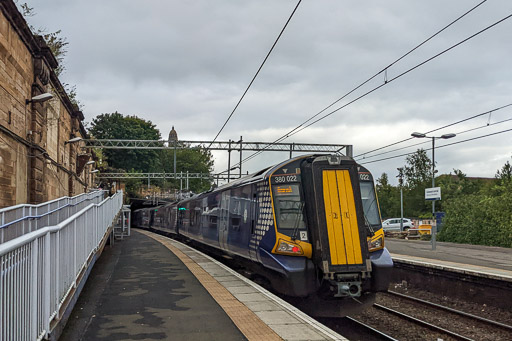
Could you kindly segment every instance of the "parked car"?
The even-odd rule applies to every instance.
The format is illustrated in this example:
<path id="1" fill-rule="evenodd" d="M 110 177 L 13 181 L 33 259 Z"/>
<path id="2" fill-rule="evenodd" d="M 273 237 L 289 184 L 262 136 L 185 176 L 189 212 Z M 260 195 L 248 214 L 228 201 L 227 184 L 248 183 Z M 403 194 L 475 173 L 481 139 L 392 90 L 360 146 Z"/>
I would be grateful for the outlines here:
<path id="1" fill-rule="evenodd" d="M 382 222 L 383 230 L 386 231 L 400 231 L 400 218 L 391 218 Z M 403 218 L 403 230 L 405 231 L 409 229 L 410 228 L 414 228 L 414 224 L 411 219 L 405 218 Z"/>

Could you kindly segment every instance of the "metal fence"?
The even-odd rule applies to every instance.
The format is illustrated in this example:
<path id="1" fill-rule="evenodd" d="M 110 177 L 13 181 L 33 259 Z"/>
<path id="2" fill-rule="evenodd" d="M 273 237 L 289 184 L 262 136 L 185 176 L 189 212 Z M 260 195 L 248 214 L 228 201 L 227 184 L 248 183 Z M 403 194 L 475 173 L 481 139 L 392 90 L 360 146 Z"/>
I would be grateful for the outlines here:
<path id="1" fill-rule="evenodd" d="M 91 203 L 86 208 L 55 225 L 44 227 L 7 242 L 0 244 L 0 340 L 39 340 L 47 337 L 54 322 L 59 321 L 71 297 L 109 229 L 122 207 L 123 199 L 121 191 L 97 204 Z"/>
<path id="2" fill-rule="evenodd" d="M 23 204 L 0 209 L 0 243 L 8 241 L 46 226 L 56 225 L 87 206 L 92 203 L 99 203 L 104 199 L 105 191 L 100 190 L 82 194 L 74 197 L 64 197 L 40 204 L 36 205 Z"/>

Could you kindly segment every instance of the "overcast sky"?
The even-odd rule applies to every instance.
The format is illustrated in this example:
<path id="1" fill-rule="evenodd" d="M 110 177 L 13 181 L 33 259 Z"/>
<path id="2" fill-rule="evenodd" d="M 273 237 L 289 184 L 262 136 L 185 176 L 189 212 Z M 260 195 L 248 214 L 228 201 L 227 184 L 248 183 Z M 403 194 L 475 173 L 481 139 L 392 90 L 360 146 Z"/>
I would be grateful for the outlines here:
<path id="1" fill-rule="evenodd" d="M 69 43 L 62 80 L 75 86 L 88 123 L 98 114 L 118 111 L 125 115 L 135 115 L 154 122 L 165 140 L 174 124 L 180 140 L 212 140 L 239 100 L 297 3 L 293 0 L 206 0 L 186 1 L 166 0 L 80 1 L 58 0 L 34 0 L 29 2 L 37 14 L 28 20 L 32 25 L 52 31 L 61 30 Z M 273 141 L 317 113 L 480 2 L 465 0 L 386 0 L 349 1 L 304 0 L 251 88 L 218 140 Z M 356 155 L 408 138 L 413 131 L 425 132 L 512 103 L 512 18 L 492 28 L 291 137 L 285 142 L 351 144 Z M 460 141 L 512 128 L 512 121 L 492 124 L 512 117 L 512 106 L 436 132 L 436 136 L 482 127 L 449 140 L 436 140 L 436 161 L 440 173 L 447 173 L 456 168 L 471 176 L 491 177 L 512 157 L 512 131 L 439 149 L 443 144 Z M 512 0 L 489 0 L 455 24 L 386 71 L 388 81 L 396 76 L 512 13 Z M 421 145 L 361 160 L 377 178 L 385 171 L 395 183 L 396 168 L 405 164 L 405 157 L 370 163 L 366 162 L 413 151 Z M 254 171 L 288 157 L 288 153 L 269 153 L 251 160 L 243 170 Z M 386 75 L 380 75 L 371 82 L 331 108 L 337 108 L 385 82 Z M 214 152 L 216 172 L 227 168 L 227 152 Z M 406 147 L 422 141 L 412 140 L 375 153 Z M 426 140 L 425 149 L 432 143 Z"/>

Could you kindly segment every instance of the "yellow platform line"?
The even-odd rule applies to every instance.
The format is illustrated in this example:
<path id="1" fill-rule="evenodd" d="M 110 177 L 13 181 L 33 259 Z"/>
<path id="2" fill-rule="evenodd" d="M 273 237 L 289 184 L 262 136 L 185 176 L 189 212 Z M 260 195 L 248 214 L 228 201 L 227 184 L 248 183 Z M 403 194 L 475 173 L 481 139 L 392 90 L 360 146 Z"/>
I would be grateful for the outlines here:
<path id="1" fill-rule="evenodd" d="M 179 258 L 199 281 L 226 313 L 237 327 L 244 335 L 249 340 L 284 340 L 277 334 L 253 312 L 237 299 L 223 286 L 192 259 L 186 255 L 172 244 L 171 239 L 142 230 L 137 230 L 140 232 L 164 245 Z"/>

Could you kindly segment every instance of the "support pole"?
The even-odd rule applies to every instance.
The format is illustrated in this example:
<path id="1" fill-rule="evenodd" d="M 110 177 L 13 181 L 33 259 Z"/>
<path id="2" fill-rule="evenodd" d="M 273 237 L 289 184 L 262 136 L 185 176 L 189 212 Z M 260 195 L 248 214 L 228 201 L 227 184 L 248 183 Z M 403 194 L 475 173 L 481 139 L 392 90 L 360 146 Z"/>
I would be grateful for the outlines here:
<path id="1" fill-rule="evenodd" d="M 173 162 L 174 170 L 174 175 L 176 178 L 176 147 L 177 147 L 176 145 L 177 141 L 174 141 L 174 164 Z"/>
<path id="2" fill-rule="evenodd" d="M 242 172 L 242 136 L 240 136 L 240 141 L 239 139 L 240 147 L 240 155 L 239 172 L 239 178 L 241 178 Z"/>
<path id="3" fill-rule="evenodd" d="M 432 137 L 432 188 L 436 187 L 435 186 L 435 151 L 434 153 L 435 145 L 435 137 Z M 437 226 L 434 227 L 434 223 L 432 224 L 431 234 L 432 250 L 436 250 L 436 238 Z M 435 218 L 435 200 L 433 200 L 432 203 L 432 215 L 433 223 Z"/>
<path id="4" fill-rule="evenodd" d="M 400 190 L 400 200 L 401 214 L 400 227 L 400 231 L 403 231 L 403 189 L 401 185 Z"/>
<path id="5" fill-rule="evenodd" d="M 230 179 L 230 161 L 231 145 L 232 141 L 230 140 L 229 139 L 228 155 L 228 169 L 227 167 L 228 173 L 228 183 Z"/>

